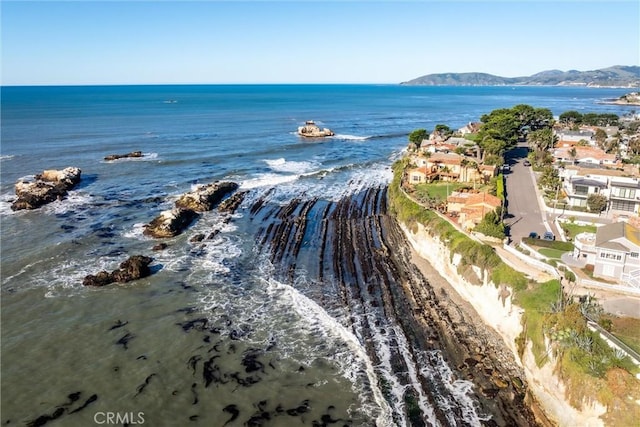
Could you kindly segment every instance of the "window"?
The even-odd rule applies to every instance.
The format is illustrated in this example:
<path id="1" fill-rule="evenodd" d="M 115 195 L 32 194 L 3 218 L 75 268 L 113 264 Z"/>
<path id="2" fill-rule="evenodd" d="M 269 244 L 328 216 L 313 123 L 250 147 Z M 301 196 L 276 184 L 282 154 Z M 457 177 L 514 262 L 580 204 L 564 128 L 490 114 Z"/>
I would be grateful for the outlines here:
<path id="1" fill-rule="evenodd" d="M 612 188 L 612 196 L 617 197 L 623 198 L 634 199 L 636 195 L 636 189 L 631 188 L 613 187 Z"/>
<path id="2" fill-rule="evenodd" d="M 621 261 L 622 259 L 622 255 L 618 253 L 616 253 L 601 251 L 600 254 L 600 258 L 606 259 L 608 260 Z"/>
<path id="3" fill-rule="evenodd" d="M 580 185 L 575 185 L 574 188 L 574 193 L 577 195 L 588 195 L 588 186 Z"/>
<path id="4" fill-rule="evenodd" d="M 637 252 L 631 252 L 630 255 L 631 258 L 635 258 L 635 259 L 639 258 L 639 253 Z"/>

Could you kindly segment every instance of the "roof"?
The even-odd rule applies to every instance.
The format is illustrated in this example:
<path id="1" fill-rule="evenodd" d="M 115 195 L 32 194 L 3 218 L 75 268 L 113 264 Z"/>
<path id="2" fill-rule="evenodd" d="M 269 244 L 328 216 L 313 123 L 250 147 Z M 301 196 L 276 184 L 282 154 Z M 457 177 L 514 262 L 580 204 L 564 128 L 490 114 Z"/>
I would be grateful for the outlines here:
<path id="1" fill-rule="evenodd" d="M 638 189 L 639 187 L 640 189 L 640 182 L 625 182 L 615 181 L 611 181 L 611 186 L 614 187 L 634 188 Z"/>
<path id="2" fill-rule="evenodd" d="M 636 246 L 640 246 L 640 229 L 637 228 L 626 222 L 618 222 L 598 227 L 596 234 L 596 246 L 608 249 L 623 251 L 628 251 L 630 248 L 624 245 L 624 242 L 615 242 L 615 240 L 622 238 Z"/>
<path id="3" fill-rule="evenodd" d="M 576 146 L 572 148 L 574 148 L 576 152 L 575 160 L 579 161 L 583 159 L 591 158 L 595 159 L 599 161 L 605 161 L 616 162 L 617 160 L 615 154 L 608 154 L 599 148 L 586 146 Z M 571 149 L 562 147 L 564 148 L 558 148 L 553 152 L 554 157 L 559 158 L 573 158 L 569 153 Z"/>
<path id="4" fill-rule="evenodd" d="M 461 164 L 462 156 L 454 153 L 444 153 L 436 152 L 429 157 L 428 161 L 431 163 L 439 163 L 457 165 Z"/>
<path id="5" fill-rule="evenodd" d="M 579 179 L 575 179 L 571 180 L 571 184 L 574 185 L 583 185 L 592 187 L 605 188 L 607 187 L 606 183 L 594 179 L 590 179 L 578 178 Z"/>
<path id="6" fill-rule="evenodd" d="M 611 176 L 617 176 L 621 177 L 628 176 L 637 176 L 637 173 L 635 173 L 631 170 L 606 169 L 599 167 L 586 167 L 589 165 L 582 165 L 578 167 L 572 166 L 567 166 L 566 169 L 573 169 L 577 170 L 577 175 L 586 176 L 590 175 Z"/>
<path id="7" fill-rule="evenodd" d="M 475 193 L 467 192 L 453 192 L 447 199 L 447 203 L 463 203 L 467 207 L 471 207 L 481 205 L 490 206 L 494 208 L 501 206 L 502 202 L 499 198 L 488 193 L 484 192 Z"/>
<path id="8" fill-rule="evenodd" d="M 416 173 L 420 173 L 426 175 L 430 174 L 429 173 L 429 171 L 427 167 L 425 166 L 423 166 L 421 167 L 409 170 L 408 172 L 409 174 Z"/>

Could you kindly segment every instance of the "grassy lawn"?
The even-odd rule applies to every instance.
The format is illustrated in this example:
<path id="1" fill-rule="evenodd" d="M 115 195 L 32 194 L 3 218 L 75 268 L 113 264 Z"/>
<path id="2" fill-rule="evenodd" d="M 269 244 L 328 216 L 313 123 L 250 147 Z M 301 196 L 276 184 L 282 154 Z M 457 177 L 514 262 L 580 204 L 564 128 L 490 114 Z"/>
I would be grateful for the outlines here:
<path id="1" fill-rule="evenodd" d="M 565 229 L 566 237 L 572 239 L 578 234 L 584 232 L 588 232 L 595 233 L 597 228 L 596 226 L 592 225 L 579 225 L 571 223 L 561 223 L 562 228 Z"/>
<path id="2" fill-rule="evenodd" d="M 452 192 L 464 187 L 469 187 L 469 183 L 462 183 L 453 182 L 449 183 L 443 183 L 421 184 L 415 186 L 415 191 L 418 198 L 424 200 L 430 198 L 434 198 L 438 200 L 444 201 Z"/>
<path id="3" fill-rule="evenodd" d="M 566 251 L 562 251 L 557 249 L 547 248 L 542 248 L 538 250 L 539 253 L 549 258 L 556 259 L 560 259 L 562 254 L 568 252 Z"/>

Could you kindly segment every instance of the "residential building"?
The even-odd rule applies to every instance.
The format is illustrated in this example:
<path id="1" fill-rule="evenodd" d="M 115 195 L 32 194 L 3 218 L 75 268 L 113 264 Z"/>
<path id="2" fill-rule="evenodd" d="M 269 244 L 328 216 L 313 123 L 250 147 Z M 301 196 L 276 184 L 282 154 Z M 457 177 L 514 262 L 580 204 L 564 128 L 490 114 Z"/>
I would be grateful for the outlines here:
<path id="1" fill-rule="evenodd" d="M 501 200 L 497 197 L 485 192 L 453 192 L 447 199 L 447 213 L 455 217 L 459 217 L 458 222 L 463 228 L 472 229 L 479 224 L 486 214 L 495 210 L 502 205 Z"/>
<path id="2" fill-rule="evenodd" d="M 576 131 L 563 129 L 555 132 L 558 142 L 576 142 L 585 141 L 589 143 L 595 143 L 595 132 L 590 129 L 583 129 Z"/>
<path id="3" fill-rule="evenodd" d="M 587 207 L 586 200 L 590 194 L 603 194 L 608 200 L 607 211 L 625 214 L 632 213 L 636 214 L 640 213 L 640 178 L 635 169 L 629 168 L 622 170 L 576 167 L 572 166 L 560 169 L 560 176 L 563 181 L 563 190 L 567 197 L 569 206 Z"/>
<path id="4" fill-rule="evenodd" d="M 463 156 L 453 153 L 443 153 L 437 152 L 428 156 L 420 155 L 415 155 L 411 157 L 411 161 L 418 167 L 408 171 L 409 184 L 416 184 L 435 181 L 462 182 L 477 182 L 486 183 L 497 174 L 497 168 L 493 165 L 479 165 L 474 158 Z"/>
<path id="5" fill-rule="evenodd" d="M 605 167 L 620 168 L 622 167 L 622 163 L 619 157 L 614 154 L 607 154 L 602 150 L 595 147 L 574 145 L 573 147 L 566 146 L 559 143 L 556 146 L 562 147 L 554 149 L 553 156 L 555 161 L 564 163 L 581 165 L 582 164 L 599 165 Z"/>
<path id="6" fill-rule="evenodd" d="M 595 265 L 596 255 L 596 248 L 595 244 L 596 240 L 596 233 L 584 232 L 575 236 L 573 240 L 574 246 L 574 250 L 573 255 L 576 260 L 579 260 L 591 265 Z"/>
<path id="7" fill-rule="evenodd" d="M 596 239 L 595 244 L 596 250 L 596 254 L 593 273 L 594 277 L 598 277 L 618 280 L 625 285 L 640 288 L 640 229 L 637 228 L 626 222 L 618 222 L 599 227 L 596 233 Z"/>

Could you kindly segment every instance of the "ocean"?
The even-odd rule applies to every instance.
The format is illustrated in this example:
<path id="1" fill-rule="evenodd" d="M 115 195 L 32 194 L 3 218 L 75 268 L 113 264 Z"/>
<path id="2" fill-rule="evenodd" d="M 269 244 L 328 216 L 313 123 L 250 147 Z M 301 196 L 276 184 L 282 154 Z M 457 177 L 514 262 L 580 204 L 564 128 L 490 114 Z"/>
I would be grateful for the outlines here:
<path id="1" fill-rule="evenodd" d="M 188 85 L 176 86 L 1 87 L 1 141 L 0 152 L 2 425 L 86 426 L 103 424 L 168 426 L 417 425 L 440 425 L 489 425 L 492 417 L 474 400 L 472 381 L 456 377 L 445 353 L 420 349 L 398 324 L 401 316 L 376 303 L 376 283 L 365 274 L 365 256 L 343 254 L 329 241 L 348 234 L 339 231 L 351 221 L 367 224 L 384 214 L 385 187 L 391 179 L 391 163 L 401 157 L 410 131 L 442 123 L 456 129 L 493 110 L 523 104 L 551 109 L 556 116 L 564 111 L 628 113 L 630 108 L 600 103 L 630 90 L 574 87 L 416 87 L 393 85 Z M 151 250 L 160 241 L 143 235 L 144 226 L 194 186 L 219 180 L 234 181 L 248 194 L 237 212 L 229 216 L 215 211 L 205 213 L 184 233 L 168 240 L 165 251 Z M 33 211 L 11 211 L 14 182 L 49 169 L 59 169 L 72 165 L 82 169 L 82 181 L 66 198 Z M 139 281 L 96 288 L 82 287 L 84 276 L 115 268 L 130 255 L 151 255 L 153 275 Z M 326 139 L 301 139 L 294 131 L 308 119 L 337 133 Z M 104 161 L 105 155 L 143 151 L 142 158 Z M 192 236 L 216 234 L 202 241 L 192 241 Z M 371 247 L 382 247 L 374 236 Z"/>

